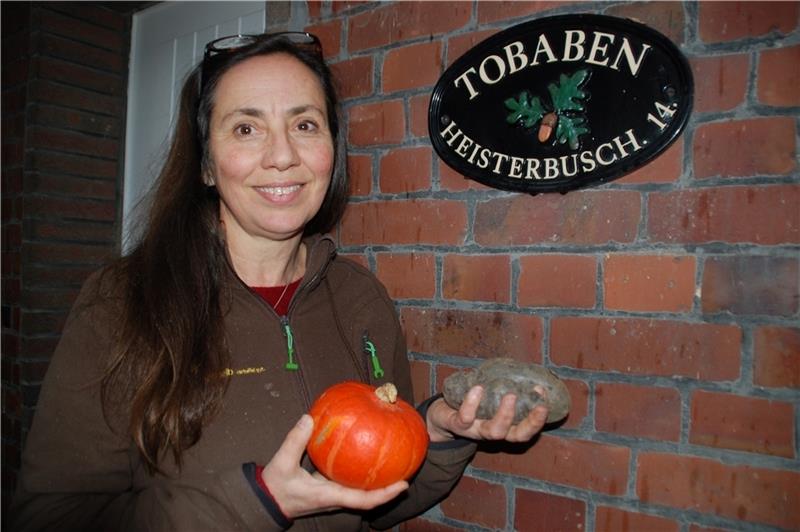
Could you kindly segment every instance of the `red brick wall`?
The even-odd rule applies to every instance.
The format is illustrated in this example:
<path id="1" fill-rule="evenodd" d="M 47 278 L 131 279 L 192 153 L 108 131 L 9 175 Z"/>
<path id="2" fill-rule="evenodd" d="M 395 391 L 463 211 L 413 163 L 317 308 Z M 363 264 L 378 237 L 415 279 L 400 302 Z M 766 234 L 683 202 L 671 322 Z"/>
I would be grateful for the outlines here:
<path id="1" fill-rule="evenodd" d="M 4 510 L 16 483 L 21 448 L 31 421 L 41 382 L 67 313 L 85 277 L 107 257 L 117 253 L 119 236 L 118 225 L 130 34 L 130 10 L 134 4 L 2 2 L 2 410 L 2 486 Z"/>
<path id="2" fill-rule="evenodd" d="M 426 115 L 431 89 L 445 68 L 474 44 L 501 29 L 542 15 L 585 12 L 583 5 L 564 2 L 336 3 L 308 1 L 309 29 L 320 35 L 340 77 L 349 132 L 353 198 L 339 234 L 344 251 L 374 269 L 396 299 L 406 329 L 419 399 L 438 390 L 444 377 L 482 357 L 502 355 L 546 364 L 567 380 L 574 402 L 570 420 L 529 446 L 516 446 L 500 453 L 495 445 L 480 452 L 450 498 L 403 530 L 454 530 L 468 526 L 507 530 L 625 530 L 800 529 L 800 452 L 798 446 L 800 383 L 800 189 L 798 175 L 798 111 L 800 107 L 800 3 L 591 3 L 592 12 L 639 19 L 678 42 L 695 71 L 695 111 L 682 139 L 649 166 L 601 188 L 534 196 L 503 193 L 466 180 L 440 162 L 428 141 Z"/>

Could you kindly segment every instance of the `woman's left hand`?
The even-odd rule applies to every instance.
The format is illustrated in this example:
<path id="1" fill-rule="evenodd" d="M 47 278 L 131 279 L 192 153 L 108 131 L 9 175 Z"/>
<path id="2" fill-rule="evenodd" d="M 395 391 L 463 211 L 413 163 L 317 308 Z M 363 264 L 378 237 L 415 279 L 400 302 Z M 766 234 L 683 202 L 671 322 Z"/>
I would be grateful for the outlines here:
<path id="1" fill-rule="evenodd" d="M 549 411 L 545 406 L 538 406 L 532 410 L 528 416 L 517 424 L 513 424 L 516 398 L 513 394 L 504 396 L 494 417 L 487 420 L 477 418 L 476 416 L 483 392 L 482 386 L 475 386 L 467 393 L 458 411 L 452 408 L 442 399 L 435 400 L 429 407 L 427 413 L 427 426 L 431 442 L 439 442 L 451 440 L 456 436 L 477 440 L 503 440 L 511 442 L 524 442 L 529 440 L 543 428 Z M 543 396 L 545 393 L 544 389 L 538 386 L 534 389 Z"/>

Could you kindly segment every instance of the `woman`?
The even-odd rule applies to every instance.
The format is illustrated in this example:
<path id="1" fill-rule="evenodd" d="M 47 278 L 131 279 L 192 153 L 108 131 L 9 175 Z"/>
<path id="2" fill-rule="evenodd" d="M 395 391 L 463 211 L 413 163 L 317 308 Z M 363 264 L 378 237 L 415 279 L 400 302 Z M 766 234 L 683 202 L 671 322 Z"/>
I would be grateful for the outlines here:
<path id="1" fill-rule="evenodd" d="M 369 271 L 336 255 L 333 241 L 324 234 L 335 227 L 347 202 L 343 147 L 331 79 L 316 38 L 304 32 L 218 39 L 207 47 L 205 57 L 184 84 L 175 135 L 155 193 L 146 228 L 135 250 L 88 280 L 73 309 L 47 375 L 25 451 L 17 496 L 12 510 L 19 529 L 139 530 L 270 529 L 354 530 L 389 527 L 432 506 L 453 488 L 475 450 L 474 439 L 528 440 L 542 427 L 547 411 L 540 407 L 520 424 L 511 426 L 514 397 L 508 397 L 493 420 L 475 420 L 481 389 L 473 389 L 458 412 L 436 397 L 420 406 L 432 441 L 425 463 L 413 480 L 370 491 L 348 489 L 314 473 L 303 453 L 314 423 L 306 413 L 314 399 L 335 382 L 356 379 L 372 383 L 395 382 L 406 401 L 413 397 L 403 334 L 386 291 Z"/>

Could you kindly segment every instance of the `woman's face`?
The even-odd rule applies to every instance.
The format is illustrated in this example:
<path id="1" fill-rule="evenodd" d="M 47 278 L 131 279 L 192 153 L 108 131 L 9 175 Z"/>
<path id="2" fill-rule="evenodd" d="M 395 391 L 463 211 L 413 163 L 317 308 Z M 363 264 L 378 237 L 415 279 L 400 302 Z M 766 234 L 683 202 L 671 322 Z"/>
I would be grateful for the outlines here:
<path id="1" fill-rule="evenodd" d="M 221 217 L 228 238 L 284 240 L 298 235 L 319 210 L 330 182 L 333 167 L 334 147 L 328 121 L 324 92 L 315 74 L 297 59 L 285 53 L 278 53 L 251 58 L 233 67 L 223 75 L 216 87 L 210 122 L 210 175 L 205 178 L 216 184 L 221 200 Z"/>

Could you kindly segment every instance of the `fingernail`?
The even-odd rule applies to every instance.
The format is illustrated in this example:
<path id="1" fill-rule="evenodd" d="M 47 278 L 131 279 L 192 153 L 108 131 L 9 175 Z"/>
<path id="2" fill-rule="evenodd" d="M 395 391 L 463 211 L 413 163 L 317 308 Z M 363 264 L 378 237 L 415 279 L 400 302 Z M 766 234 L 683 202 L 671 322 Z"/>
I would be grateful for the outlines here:
<path id="1" fill-rule="evenodd" d="M 310 415 L 306 414 L 303 414 L 299 420 L 297 424 L 298 427 L 301 428 L 305 429 L 311 427 L 313 424 L 313 420 Z"/>

